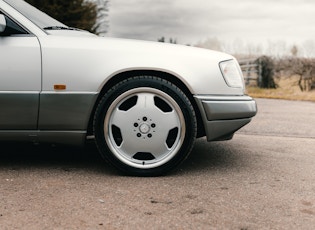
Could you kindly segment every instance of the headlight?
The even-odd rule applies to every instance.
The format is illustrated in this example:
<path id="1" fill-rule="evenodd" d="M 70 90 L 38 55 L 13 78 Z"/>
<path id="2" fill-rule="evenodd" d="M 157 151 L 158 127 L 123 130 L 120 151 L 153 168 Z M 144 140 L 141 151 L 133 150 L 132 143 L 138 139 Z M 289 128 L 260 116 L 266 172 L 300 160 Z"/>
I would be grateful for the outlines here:
<path id="1" fill-rule="evenodd" d="M 238 65 L 234 60 L 227 60 L 229 61 L 224 61 L 219 64 L 222 74 L 228 86 L 238 88 L 243 88 L 243 78 Z"/>

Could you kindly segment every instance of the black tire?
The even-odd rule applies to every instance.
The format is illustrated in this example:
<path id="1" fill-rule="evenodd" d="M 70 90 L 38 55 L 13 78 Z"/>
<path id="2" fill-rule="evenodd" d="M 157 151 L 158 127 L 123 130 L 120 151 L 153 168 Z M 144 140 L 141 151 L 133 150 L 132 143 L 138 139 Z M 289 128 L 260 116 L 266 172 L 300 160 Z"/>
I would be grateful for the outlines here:
<path id="1" fill-rule="evenodd" d="M 170 82 L 157 77 L 147 76 L 138 76 L 129 78 L 115 85 L 103 96 L 98 105 L 95 113 L 94 122 L 94 130 L 96 143 L 100 153 L 104 158 L 114 166 L 123 172 L 129 175 L 140 176 L 158 176 L 167 173 L 175 168 L 187 158 L 193 146 L 197 131 L 197 123 L 194 109 L 186 95 L 176 86 Z"/>

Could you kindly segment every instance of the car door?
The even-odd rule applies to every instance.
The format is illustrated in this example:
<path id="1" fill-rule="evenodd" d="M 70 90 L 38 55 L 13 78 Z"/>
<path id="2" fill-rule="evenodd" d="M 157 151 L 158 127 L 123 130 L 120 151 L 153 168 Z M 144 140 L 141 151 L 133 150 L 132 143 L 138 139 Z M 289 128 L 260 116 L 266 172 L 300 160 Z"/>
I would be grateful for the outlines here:
<path id="1" fill-rule="evenodd" d="M 5 30 L 0 33 L 0 130 L 32 130 L 37 129 L 38 113 L 39 99 L 39 95 L 41 88 L 41 58 L 40 45 L 37 37 L 33 35 L 21 26 L 21 24 L 8 16 L 7 14 L 0 9 L 0 14 L 4 14 L 6 23 Z"/>

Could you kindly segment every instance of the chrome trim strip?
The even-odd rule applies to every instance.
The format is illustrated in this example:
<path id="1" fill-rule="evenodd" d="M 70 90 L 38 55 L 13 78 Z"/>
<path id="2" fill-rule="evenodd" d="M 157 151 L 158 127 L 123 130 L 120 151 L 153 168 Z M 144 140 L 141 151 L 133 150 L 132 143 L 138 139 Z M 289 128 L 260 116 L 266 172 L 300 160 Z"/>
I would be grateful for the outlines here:
<path id="1" fill-rule="evenodd" d="M 41 92 L 37 91 L 0 91 L 0 94 L 37 94 L 37 95 Z"/>
<path id="2" fill-rule="evenodd" d="M 194 95 L 195 98 L 199 100 L 214 101 L 252 101 L 253 99 L 249 96 L 245 95 L 239 96 L 228 96 L 210 95 Z"/>
<path id="3" fill-rule="evenodd" d="M 47 95 L 49 94 L 54 95 L 58 94 L 65 95 L 96 95 L 99 93 L 97 92 L 81 91 L 74 91 L 60 90 L 56 90 L 54 91 L 43 91 L 42 90 L 41 95 Z"/>

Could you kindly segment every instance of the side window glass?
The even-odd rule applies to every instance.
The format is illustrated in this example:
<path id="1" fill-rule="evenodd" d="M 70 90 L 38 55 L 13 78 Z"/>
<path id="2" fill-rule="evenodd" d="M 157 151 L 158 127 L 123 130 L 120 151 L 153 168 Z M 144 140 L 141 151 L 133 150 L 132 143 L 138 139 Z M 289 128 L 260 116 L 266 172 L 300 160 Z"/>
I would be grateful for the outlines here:
<path id="1" fill-rule="evenodd" d="M 6 22 L 6 26 L 5 30 L 1 33 L 0 32 L 0 36 L 10 36 L 15 35 L 28 34 L 27 31 L 26 31 L 17 24 L 12 20 L 0 11 L 0 14 L 3 14 L 5 17 Z"/>

